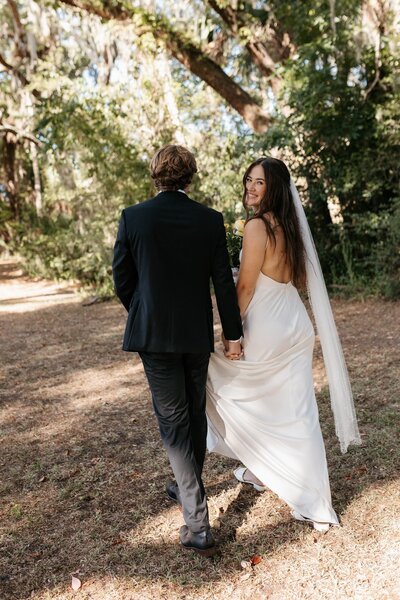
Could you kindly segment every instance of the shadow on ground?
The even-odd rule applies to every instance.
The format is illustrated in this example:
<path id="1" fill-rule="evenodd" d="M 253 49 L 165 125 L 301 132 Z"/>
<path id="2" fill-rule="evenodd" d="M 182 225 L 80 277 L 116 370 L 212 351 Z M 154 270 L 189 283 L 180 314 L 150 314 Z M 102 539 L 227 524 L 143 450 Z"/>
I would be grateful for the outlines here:
<path id="1" fill-rule="evenodd" d="M 182 551 L 177 544 L 181 515 L 168 501 L 163 488 L 171 474 L 159 437 L 142 368 L 136 355 L 123 354 L 120 350 L 125 313 L 120 306 L 112 302 L 85 308 L 76 302 L 23 313 L 0 314 L 1 348 L 1 446 L 0 463 L 2 507 L 0 595 L 3 600 L 28 598 L 32 591 L 68 589 L 71 573 L 77 573 L 88 582 L 106 576 L 129 578 L 138 585 L 145 581 L 165 581 L 181 590 L 196 591 L 213 581 L 225 580 L 241 569 L 239 560 L 256 554 L 267 556 L 313 532 L 290 519 L 288 508 L 269 492 L 261 496 L 251 489 L 238 485 L 232 477 L 233 461 L 212 455 L 206 461 L 205 478 L 213 518 L 220 516 L 221 528 L 216 532 L 220 539 L 221 555 L 208 561 Z M 396 465 L 394 390 L 399 389 L 391 347 L 372 343 L 378 325 L 365 329 L 365 314 L 355 302 L 338 310 L 345 343 L 351 343 L 349 336 L 364 342 L 362 352 L 351 345 L 348 360 L 353 380 L 364 444 L 343 456 L 338 452 L 326 390 L 320 394 L 320 411 L 329 462 L 334 506 L 342 516 L 351 502 L 367 488 L 377 486 L 398 476 Z M 396 306 L 388 304 L 381 315 L 379 329 L 390 332 Z M 253 516 L 259 514 L 252 527 L 243 528 Z M 350 316 L 353 329 L 345 328 L 345 320 Z"/>

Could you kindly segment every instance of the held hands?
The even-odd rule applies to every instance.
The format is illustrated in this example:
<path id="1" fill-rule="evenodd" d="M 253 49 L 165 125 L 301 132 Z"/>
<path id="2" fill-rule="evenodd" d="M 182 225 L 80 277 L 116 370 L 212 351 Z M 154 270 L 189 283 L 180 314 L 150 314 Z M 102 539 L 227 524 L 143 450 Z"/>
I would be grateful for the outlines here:
<path id="1" fill-rule="evenodd" d="M 224 346 L 224 353 L 225 357 L 231 360 L 238 360 L 243 357 L 244 353 L 243 354 L 243 349 L 240 341 L 237 342 L 227 341 L 222 333 L 222 339 Z"/>
<path id="2" fill-rule="evenodd" d="M 228 342 L 228 349 L 224 351 L 225 356 L 231 360 L 238 360 L 243 357 L 244 353 L 242 347 L 241 342 Z"/>

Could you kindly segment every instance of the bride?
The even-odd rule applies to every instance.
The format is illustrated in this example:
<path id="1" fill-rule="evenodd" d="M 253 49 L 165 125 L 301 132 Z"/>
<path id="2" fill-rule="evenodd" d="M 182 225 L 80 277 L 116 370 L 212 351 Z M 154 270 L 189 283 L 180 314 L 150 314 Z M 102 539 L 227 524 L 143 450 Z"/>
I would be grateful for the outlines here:
<path id="1" fill-rule="evenodd" d="M 242 461 L 244 466 L 234 472 L 236 478 L 260 491 L 269 488 L 290 506 L 295 519 L 312 522 L 317 530 L 326 531 L 330 524 L 338 525 L 337 516 L 332 506 L 324 443 L 322 438 L 312 376 L 312 359 L 314 343 L 314 329 L 298 291 L 307 288 L 321 342 L 330 388 L 331 402 L 342 451 L 346 452 L 348 444 L 360 442 L 349 380 L 319 262 L 298 193 L 283 161 L 263 156 L 249 166 L 243 177 L 244 191 L 243 201 L 247 216 L 244 232 L 241 263 L 237 287 L 238 300 L 243 322 L 243 357 L 217 351 L 211 356 L 207 386 L 208 450 Z"/>

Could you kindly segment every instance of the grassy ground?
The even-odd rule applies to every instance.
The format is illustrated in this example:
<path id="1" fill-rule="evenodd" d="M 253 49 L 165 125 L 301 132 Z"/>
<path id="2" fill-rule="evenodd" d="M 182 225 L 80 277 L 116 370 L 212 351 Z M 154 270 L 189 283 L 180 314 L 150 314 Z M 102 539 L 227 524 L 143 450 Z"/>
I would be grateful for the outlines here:
<path id="1" fill-rule="evenodd" d="M 235 462 L 212 455 L 206 459 L 205 477 L 212 521 L 218 517 L 222 526 L 214 532 L 220 541 L 221 555 L 207 560 L 181 550 L 177 539 L 182 514 L 167 500 L 163 488 L 171 473 L 160 440 L 139 358 L 120 352 L 125 313 L 116 302 L 85 306 L 73 291 L 45 282 L 32 282 L 23 277 L 14 263 L 3 261 L 0 266 L 1 429 L 0 434 L 0 600 L 33 598 L 43 600 L 93 599 L 97 600 L 162 599 L 342 599 L 379 600 L 400 598 L 399 574 L 400 560 L 399 427 L 396 423 L 399 395 L 398 343 L 400 324 L 400 304 L 377 301 L 340 301 L 333 304 L 350 371 L 364 445 L 341 455 L 335 438 L 320 353 L 316 350 L 315 373 L 322 427 L 326 443 L 334 506 L 341 518 L 342 528 L 332 528 L 326 535 L 315 533 L 308 525 L 293 521 L 287 506 L 270 492 L 260 494 L 236 482 L 231 475 Z M 73 573 L 83 584 L 77 592 L 70 587 Z M 262 557 L 258 565 L 241 567 L 255 555 Z"/>

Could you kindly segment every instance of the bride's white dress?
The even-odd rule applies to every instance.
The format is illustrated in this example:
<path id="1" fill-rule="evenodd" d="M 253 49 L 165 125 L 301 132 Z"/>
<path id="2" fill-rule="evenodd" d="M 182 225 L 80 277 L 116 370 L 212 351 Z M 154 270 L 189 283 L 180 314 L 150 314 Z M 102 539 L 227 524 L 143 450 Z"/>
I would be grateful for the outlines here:
<path id="1" fill-rule="evenodd" d="M 332 506 L 324 443 L 322 438 L 313 382 L 312 365 L 314 330 L 302 300 L 292 283 L 279 283 L 260 272 L 253 297 L 246 311 L 243 321 L 244 335 L 243 340 L 244 358 L 239 361 L 227 360 L 219 349 L 211 355 L 207 385 L 208 450 L 239 460 L 265 484 L 293 509 L 305 517 L 315 521 L 337 524 L 338 520 Z"/>

